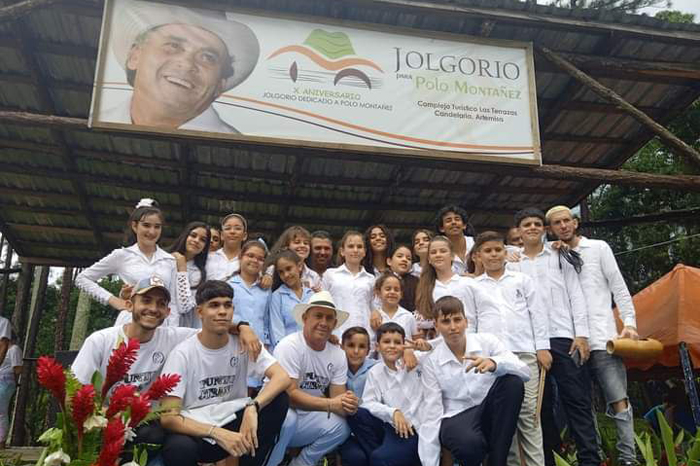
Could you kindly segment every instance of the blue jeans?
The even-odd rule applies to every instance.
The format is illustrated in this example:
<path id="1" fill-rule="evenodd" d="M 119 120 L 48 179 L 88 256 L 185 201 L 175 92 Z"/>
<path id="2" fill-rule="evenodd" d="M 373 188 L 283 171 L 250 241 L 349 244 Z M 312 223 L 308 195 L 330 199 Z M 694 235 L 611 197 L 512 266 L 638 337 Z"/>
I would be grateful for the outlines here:
<path id="1" fill-rule="evenodd" d="M 4 443 L 8 434 L 9 418 L 9 405 L 16 388 L 14 377 L 0 378 L 0 442 Z"/>
<path id="2" fill-rule="evenodd" d="M 636 462 L 633 416 L 632 408 L 627 395 L 627 378 L 626 369 L 621 358 L 609 354 L 604 350 L 591 351 L 590 360 L 590 368 L 593 376 L 601 387 L 607 406 L 605 414 L 615 420 L 618 436 L 618 440 L 616 445 L 620 461 Z M 623 400 L 627 400 L 627 409 L 616 413 L 611 404 Z"/>

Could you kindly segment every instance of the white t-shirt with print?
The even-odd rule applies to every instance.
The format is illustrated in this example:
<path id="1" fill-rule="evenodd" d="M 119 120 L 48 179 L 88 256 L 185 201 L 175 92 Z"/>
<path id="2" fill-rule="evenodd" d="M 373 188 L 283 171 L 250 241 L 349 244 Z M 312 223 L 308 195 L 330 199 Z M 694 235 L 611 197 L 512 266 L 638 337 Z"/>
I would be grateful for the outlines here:
<path id="1" fill-rule="evenodd" d="M 262 379 L 267 369 L 277 361 L 263 348 L 256 361 L 250 361 L 249 356 L 242 352 L 238 337 L 229 335 L 229 342 L 220 349 L 209 349 L 200 342 L 198 335 L 193 335 L 175 348 L 168 358 L 163 369 L 163 373 L 178 374 L 183 378 L 169 395 L 181 398 L 183 409 L 190 409 L 247 397 L 248 393 L 248 377 Z"/>
<path id="2" fill-rule="evenodd" d="M 327 343 L 323 351 L 317 351 L 308 346 L 301 331 L 283 337 L 275 348 L 274 353 L 275 357 L 291 378 L 298 380 L 299 388 L 311 395 L 317 397 L 323 397 L 330 384 L 337 385 L 345 385 L 347 381 L 347 373 L 348 369 L 346 355 L 339 346 Z"/>
<path id="3" fill-rule="evenodd" d="M 8 349 L 5 359 L 0 367 L 0 378 L 14 378 L 14 367 L 22 366 L 22 350 L 18 345 L 14 344 Z"/>
<path id="4" fill-rule="evenodd" d="M 169 327 L 159 326 L 155 331 L 152 339 L 140 345 L 136 360 L 125 377 L 124 382 L 135 385 L 138 391 L 145 391 L 155 379 L 160 374 L 167 357 L 176 346 L 184 340 L 195 334 L 198 330 L 181 327 Z M 84 384 L 91 383 L 92 376 L 97 369 L 105 377 L 109 359 L 113 350 L 117 348 L 120 343 L 127 340 L 124 330 L 124 326 L 106 328 L 93 333 L 85 341 L 71 367 L 78 381 Z"/>
<path id="5" fill-rule="evenodd" d="M 11 324 L 9 320 L 7 318 L 0 316 L 0 339 L 4 338 L 11 339 Z"/>

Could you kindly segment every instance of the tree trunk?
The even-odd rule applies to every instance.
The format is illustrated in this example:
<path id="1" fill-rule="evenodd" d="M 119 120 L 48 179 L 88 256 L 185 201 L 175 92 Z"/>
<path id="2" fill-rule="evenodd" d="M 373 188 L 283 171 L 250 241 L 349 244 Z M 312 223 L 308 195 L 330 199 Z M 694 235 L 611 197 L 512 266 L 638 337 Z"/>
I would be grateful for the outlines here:
<path id="1" fill-rule="evenodd" d="M 57 324 L 54 351 L 60 351 L 64 349 L 65 343 L 65 333 L 68 315 L 68 313 L 73 282 L 73 267 L 65 267 L 62 278 L 61 297 L 57 317 Z"/>
<path id="2" fill-rule="evenodd" d="M 7 274 L 2 274 L 0 288 L 0 315 L 5 316 L 5 309 L 7 302 L 7 293 L 9 278 L 9 273 Z M 11 266 L 13 251 L 12 247 L 9 243 L 9 241 L 6 241 L 3 235 L 2 240 L 6 247 L 5 246 L 6 255 L 4 263 L 4 268 L 8 270 Z M 2 246 L 0 246 L 0 256 L 2 252 Z"/>
<path id="3" fill-rule="evenodd" d="M 30 311 L 30 322 L 26 339 L 24 343 L 24 358 L 33 358 L 36 347 L 36 341 L 38 333 L 39 325 L 43 313 L 49 273 L 49 267 L 45 266 L 37 267 L 37 274 L 38 280 L 34 283 L 33 292 L 32 307 Z M 27 412 L 27 408 L 30 398 L 30 391 L 32 387 L 34 379 L 32 375 L 34 368 L 34 364 L 25 361 L 22 371 L 14 412 L 14 422 L 12 436 L 12 445 L 26 445 L 27 441 L 27 431 L 26 426 Z"/>
<path id="4" fill-rule="evenodd" d="M 34 268 L 31 264 L 22 263 L 21 270 L 18 281 L 15 305 L 11 321 L 14 329 L 17 333 L 18 336 L 23 336 L 25 332 L 27 318 L 27 310 L 29 299 L 30 287 L 32 279 Z"/>
<path id="5" fill-rule="evenodd" d="M 70 344 L 70 350 L 79 350 L 86 336 L 88 319 L 89 320 L 91 299 L 89 295 L 82 290 L 80 293 L 74 320 Z"/>

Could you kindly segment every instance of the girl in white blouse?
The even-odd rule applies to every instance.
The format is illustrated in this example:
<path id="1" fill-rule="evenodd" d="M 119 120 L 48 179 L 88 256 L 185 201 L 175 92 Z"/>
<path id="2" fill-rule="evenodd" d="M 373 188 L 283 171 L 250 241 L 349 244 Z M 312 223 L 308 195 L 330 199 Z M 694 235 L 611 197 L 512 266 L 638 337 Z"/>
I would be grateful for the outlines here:
<path id="1" fill-rule="evenodd" d="M 121 311 L 117 321 L 117 325 L 130 320 L 130 313 L 124 310 L 127 306 L 124 297 L 130 296 L 130 287 L 142 279 L 154 276 L 158 276 L 169 290 L 172 296 L 176 296 L 176 262 L 173 256 L 158 246 L 164 221 L 164 215 L 157 206 L 157 202 L 151 199 L 142 199 L 129 217 L 125 244 L 131 245 L 117 249 L 80 273 L 76 279 L 76 286 L 102 304 L 108 304 L 115 309 Z M 122 290 L 121 297 L 113 295 L 96 282 L 109 275 L 117 275 L 127 286 Z M 164 325 L 177 326 L 179 322 L 179 313 L 176 304 L 171 304 L 171 312 Z"/>
<path id="2" fill-rule="evenodd" d="M 422 268 L 427 264 L 428 248 L 428 244 L 434 235 L 432 231 L 425 229 L 418 229 L 413 233 L 412 240 L 413 253 L 416 259 L 411 268 L 411 274 L 418 278 L 420 277 Z"/>
<path id="3" fill-rule="evenodd" d="M 373 332 L 369 324 L 374 283 L 375 279 L 373 275 L 366 271 L 362 264 L 366 251 L 362 234 L 357 231 L 347 231 L 341 239 L 337 261 L 341 266 L 328 269 L 324 274 L 322 280 L 322 289 L 330 292 L 336 305 L 350 314 L 346 322 L 333 332 L 339 338 L 348 327 L 359 326 L 365 328 L 373 339 Z"/>
<path id="4" fill-rule="evenodd" d="M 246 219 L 242 215 L 235 213 L 231 213 L 224 217 L 221 222 L 221 239 L 223 246 L 219 249 L 209 254 L 207 265 L 207 275 L 209 280 L 217 280 L 228 281 L 240 268 L 240 254 L 242 245 L 248 237 L 248 225 Z"/>
<path id="5" fill-rule="evenodd" d="M 394 241 L 393 236 L 389 229 L 384 225 L 372 225 L 365 231 L 364 238 L 366 249 L 366 254 L 363 263 L 365 269 L 370 273 L 377 277 L 383 272 L 388 269 L 387 260 L 388 255 L 394 248 Z"/>
<path id="6" fill-rule="evenodd" d="M 205 223 L 196 221 L 188 224 L 173 244 L 168 250 L 176 260 L 177 269 L 176 294 L 176 302 L 181 311 L 180 326 L 195 328 L 201 328 L 201 322 L 195 310 L 196 306 L 194 296 L 199 285 L 206 281 L 206 265 L 211 237 L 210 228 Z"/>

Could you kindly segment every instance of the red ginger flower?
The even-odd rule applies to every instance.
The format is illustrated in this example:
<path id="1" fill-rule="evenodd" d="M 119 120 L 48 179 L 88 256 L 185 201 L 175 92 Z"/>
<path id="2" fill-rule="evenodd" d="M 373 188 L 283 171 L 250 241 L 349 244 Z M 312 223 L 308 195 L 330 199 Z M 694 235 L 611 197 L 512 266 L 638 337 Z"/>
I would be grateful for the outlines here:
<path id="1" fill-rule="evenodd" d="M 136 428 L 146 417 L 150 411 L 150 401 L 148 395 L 144 395 L 132 398 L 130 406 L 130 416 L 129 427 Z"/>
<path id="2" fill-rule="evenodd" d="M 86 385 L 77 390 L 72 399 L 72 416 L 77 429 L 77 434 L 80 439 L 83 435 L 83 426 L 88 417 L 92 415 L 94 411 L 94 407 L 95 391 L 93 385 Z"/>
<path id="3" fill-rule="evenodd" d="M 129 406 L 136 394 L 136 390 L 134 386 L 129 384 L 124 384 L 116 387 L 112 393 L 106 414 L 109 419 L 116 414 L 124 410 Z"/>
<path id="4" fill-rule="evenodd" d="M 105 380 L 102 389 L 102 398 L 104 399 L 113 385 L 124 378 L 137 358 L 137 354 L 140 347 L 139 341 L 135 339 L 131 339 L 127 342 L 123 342 L 114 350 L 109 358 Z"/>
<path id="5" fill-rule="evenodd" d="M 177 386 L 181 379 L 181 376 L 177 374 L 163 374 L 158 377 L 151 385 L 145 394 L 149 400 L 158 400 L 160 399 L 169 393 Z"/>
<path id="6" fill-rule="evenodd" d="M 37 368 L 38 381 L 41 385 L 52 393 L 57 398 L 62 408 L 65 406 L 66 391 L 65 390 L 66 378 L 63 367 L 53 358 L 46 356 L 42 356 L 38 359 Z"/>
<path id="7" fill-rule="evenodd" d="M 115 466 L 122 452 L 125 441 L 125 427 L 120 417 L 113 417 L 108 423 L 104 431 L 102 447 L 98 460 L 98 466 Z"/>

